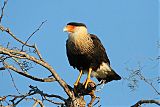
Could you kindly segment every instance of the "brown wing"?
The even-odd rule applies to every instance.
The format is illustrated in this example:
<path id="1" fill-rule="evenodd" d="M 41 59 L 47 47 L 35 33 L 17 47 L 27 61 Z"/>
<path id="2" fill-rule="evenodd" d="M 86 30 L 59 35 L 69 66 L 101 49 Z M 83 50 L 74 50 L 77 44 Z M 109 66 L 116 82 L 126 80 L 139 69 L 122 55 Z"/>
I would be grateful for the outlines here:
<path id="1" fill-rule="evenodd" d="M 96 35 L 90 34 L 91 38 L 93 41 L 95 48 L 94 53 L 95 51 L 96 56 L 97 55 L 100 62 L 105 62 L 109 64 L 110 66 L 110 61 L 106 53 L 106 51 L 100 40 Z"/>
<path id="2" fill-rule="evenodd" d="M 109 70 L 108 72 L 107 68 L 105 71 L 103 70 L 96 73 L 99 73 L 97 77 L 95 77 L 99 80 L 97 81 L 101 81 L 101 80 L 105 83 L 109 82 L 113 80 L 120 80 L 121 78 L 110 66 L 110 62 L 106 53 L 106 51 L 101 42 L 98 38 L 98 37 L 92 34 L 90 34 L 94 44 L 95 48 L 95 54 L 98 55 L 98 62 L 100 62 L 102 63 L 98 63 L 101 64 L 103 63 L 101 62 L 103 62 L 108 63 L 106 64 L 110 67 L 111 71 Z"/>

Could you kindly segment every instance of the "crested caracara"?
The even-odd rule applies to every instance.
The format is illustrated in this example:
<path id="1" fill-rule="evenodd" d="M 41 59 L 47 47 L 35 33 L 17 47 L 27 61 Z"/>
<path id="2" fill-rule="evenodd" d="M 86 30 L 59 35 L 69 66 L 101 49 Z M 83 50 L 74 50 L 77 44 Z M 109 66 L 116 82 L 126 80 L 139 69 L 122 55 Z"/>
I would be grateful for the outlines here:
<path id="1" fill-rule="evenodd" d="M 78 69 L 80 73 L 78 78 L 74 85 L 75 86 L 77 86 L 79 82 L 82 75 L 82 74 L 87 73 L 88 75 L 86 80 L 84 84 L 85 86 L 85 88 L 87 88 L 87 84 L 91 81 L 90 79 L 90 75 L 91 77 L 95 77 L 99 80 L 98 81 L 105 83 L 109 82 L 113 80 L 119 80 L 122 78 L 111 68 L 110 63 L 104 47 L 99 39 L 96 35 L 88 33 L 86 25 L 82 23 L 72 22 L 70 22 L 65 26 L 63 30 L 69 33 L 68 39 L 67 39 L 66 43 L 66 47 L 67 55 L 70 65 L 74 67 L 72 68 L 76 68 Z"/>

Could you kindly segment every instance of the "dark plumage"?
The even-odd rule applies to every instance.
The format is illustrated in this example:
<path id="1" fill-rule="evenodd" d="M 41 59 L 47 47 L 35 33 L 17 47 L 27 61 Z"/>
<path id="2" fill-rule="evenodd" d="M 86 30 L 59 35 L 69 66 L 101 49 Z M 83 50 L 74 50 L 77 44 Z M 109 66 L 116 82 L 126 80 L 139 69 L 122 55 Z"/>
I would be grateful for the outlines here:
<path id="1" fill-rule="evenodd" d="M 82 23 L 79 23 L 72 22 L 67 24 L 67 25 L 72 26 L 74 26 L 73 30 L 67 32 L 70 32 L 68 40 L 66 42 L 66 47 L 67 55 L 70 65 L 79 70 L 88 71 L 89 68 L 92 68 L 92 72 L 91 76 L 92 76 L 96 77 L 100 82 L 101 80 L 105 83 L 109 82 L 113 80 L 118 80 L 122 78 L 110 67 L 110 62 L 106 53 L 106 51 L 101 42 L 96 35 L 90 34 L 88 34 L 86 25 Z"/>
<path id="2" fill-rule="evenodd" d="M 72 22 L 68 23 L 67 25 L 79 26 L 83 26 L 86 27 L 86 25 L 82 23 Z"/>
<path id="3" fill-rule="evenodd" d="M 87 51 L 86 49 L 86 53 L 81 53 L 79 49 L 78 48 L 77 46 L 76 48 L 76 44 L 75 44 L 71 41 L 67 40 L 66 45 L 67 56 L 69 61 L 70 65 L 79 70 L 81 69 L 85 70 L 89 68 L 90 67 L 95 68 L 92 70 L 97 70 L 102 62 L 103 61 L 109 64 L 110 64 L 110 62 L 105 52 L 105 50 L 99 39 L 94 35 L 92 34 L 90 34 L 90 36 L 93 41 L 93 46 L 94 44 L 93 51 L 94 52 L 87 52 Z"/>

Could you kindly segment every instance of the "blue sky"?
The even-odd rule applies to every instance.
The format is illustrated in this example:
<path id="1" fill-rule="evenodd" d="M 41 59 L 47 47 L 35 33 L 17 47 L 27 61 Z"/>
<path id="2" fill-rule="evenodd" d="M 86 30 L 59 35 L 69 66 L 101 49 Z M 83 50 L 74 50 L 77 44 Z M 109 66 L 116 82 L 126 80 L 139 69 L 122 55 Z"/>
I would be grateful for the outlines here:
<path id="1" fill-rule="evenodd" d="M 9 0 L 6 8 L 3 23 L 4 26 L 9 27 L 16 36 L 25 41 L 29 35 L 40 25 L 42 21 L 47 20 L 47 21 L 40 30 L 33 36 L 29 43 L 36 43 L 43 57 L 57 72 L 68 84 L 73 85 L 78 75 L 78 71 L 69 66 L 66 55 L 65 48 L 65 43 L 67 38 L 67 34 L 63 32 L 63 27 L 69 22 L 74 21 L 78 22 L 82 22 L 86 24 L 89 32 L 97 35 L 100 39 L 107 51 L 112 66 L 118 74 L 124 77 L 128 76 L 129 72 L 125 68 L 131 68 L 136 69 L 139 63 L 144 67 L 144 75 L 148 77 L 155 77 L 159 74 L 159 70 L 156 61 L 151 61 L 150 58 L 155 58 L 158 54 L 157 42 L 159 38 L 158 37 L 158 0 L 99 0 L 81 0 L 77 1 L 73 0 L 25 0 Z M 110 107 L 121 106 L 129 106 L 133 104 L 137 101 L 141 99 L 150 99 L 157 98 L 156 94 L 153 91 L 150 87 L 140 82 L 139 88 L 135 91 L 132 92 L 127 86 L 127 82 L 123 80 L 119 81 L 114 81 L 109 83 L 103 88 L 101 92 L 95 93 L 101 97 L 101 103 L 104 107 L 106 106 Z M 37 86 L 47 92 L 54 93 L 61 93 L 65 96 L 61 88 L 56 88 L 58 84 L 56 83 L 39 83 L 22 77 L 18 75 L 13 73 L 17 86 L 22 93 L 29 89 L 28 86 L 30 84 Z M 4 93 L 16 93 L 15 89 L 14 89 L 10 78 L 6 77 L 9 76 L 8 72 L 2 72 L 0 75 L 1 76 L 0 80 L 5 87 L 0 87 L 1 95 Z M 38 68 L 35 64 L 36 68 L 30 71 L 33 75 L 37 75 L 43 77 L 51 74 L 44 70 L 46 69 Z M 0 44 L 5 45 L 8 40 L 14 45 L 14 40 L 7 36 L 3 33 L 0 37 Z M 84 76 L 81 82 L 85 81 L 85 76 Z M 154 64 L 157 66 L 153 68 Z M 86 99 L 90 99 L 87 96 Z"/>

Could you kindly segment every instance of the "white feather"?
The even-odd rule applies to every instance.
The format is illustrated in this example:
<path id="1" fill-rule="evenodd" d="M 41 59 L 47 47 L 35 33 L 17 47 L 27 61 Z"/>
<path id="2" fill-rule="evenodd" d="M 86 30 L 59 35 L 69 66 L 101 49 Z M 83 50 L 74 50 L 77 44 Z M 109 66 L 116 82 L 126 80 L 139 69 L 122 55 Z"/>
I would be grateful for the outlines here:
<path id="1" fill-rule="evenodd" d="M 108 73 L 112 71 L 111 68 L 107 63 L 103 62 L 102 63 L 98 69 L 94 72 L 92 72 L 91 76 L 94 77 L 106 78 L 106 75 L 110 74 Z"/>

